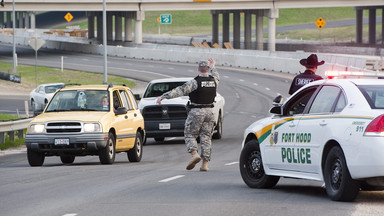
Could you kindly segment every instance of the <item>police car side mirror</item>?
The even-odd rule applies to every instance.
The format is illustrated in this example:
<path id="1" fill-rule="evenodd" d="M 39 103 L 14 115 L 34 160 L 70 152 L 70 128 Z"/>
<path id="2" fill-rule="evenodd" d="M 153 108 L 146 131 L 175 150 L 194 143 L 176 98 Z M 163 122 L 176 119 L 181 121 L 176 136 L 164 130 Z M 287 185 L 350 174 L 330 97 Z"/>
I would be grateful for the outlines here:
<path id="1" fill-rule="evenodd" d="M 281 104 L 283 100 L 283 96 L 281 95 L 277 96 L 275 99 L 274 97 L 273 103 L 276 104 Z"/>
<path id="2" fill-rule="evenodd" d="M 275 114 L 282 115 L 282 111 L 281 106 L 275 106 L 270 109 L 270 113 Z"/>

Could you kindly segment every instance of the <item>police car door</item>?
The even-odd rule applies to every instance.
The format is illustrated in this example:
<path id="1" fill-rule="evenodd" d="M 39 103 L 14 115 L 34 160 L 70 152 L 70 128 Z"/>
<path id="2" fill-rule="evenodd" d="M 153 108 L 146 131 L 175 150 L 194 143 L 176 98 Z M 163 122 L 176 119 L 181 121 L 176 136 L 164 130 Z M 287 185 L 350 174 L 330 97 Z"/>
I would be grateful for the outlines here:
<path id="1" fill-rule="evenodd" d="M 298 123 L 306 108 L 308 103 L 312 97 L 316 89 L 312 87 L 300 92 L 294 96 L 288 101 L 284 104 L 283 110 L 283 114 L 280 120 L 277 120 L 271 129 L 271 134 L 270 145 L 265 147 L 267 155 L 273 157 L 268 157 L 269 167 L 270 169 L 283 170 L 291 170 L 295 168 L 295 161 L 297 160 L 294 151 L 294 149 Z"/>
<path id="2" fill-rule="evenodd" d="M 310 174 L 319 175 L 321 176 L 321 160 L 323 148 L 324 145 L 331 133 L 330 123 L 332 119 L 334 112 L 340 112 L 341 109 L 345 107 L 346 103 L 344 95 L 339 87 L 335 86 L 325 85 L 320 88 L 313 100 L 309 108 L 300 120 L 297 129 L 297 136 L 294 149 L 296 157 L 295 165 L 297 166 L 297 170 Z"/>

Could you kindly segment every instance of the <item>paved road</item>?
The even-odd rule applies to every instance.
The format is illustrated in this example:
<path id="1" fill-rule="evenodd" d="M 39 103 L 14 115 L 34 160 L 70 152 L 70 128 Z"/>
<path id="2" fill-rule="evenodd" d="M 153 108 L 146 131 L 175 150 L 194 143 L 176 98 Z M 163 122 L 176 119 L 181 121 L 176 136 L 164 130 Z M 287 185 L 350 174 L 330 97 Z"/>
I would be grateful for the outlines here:
<path id="1" fill-rule="evenodd" d="M 291 79 L 282 74 L 259 71 L 219 67 L 221 81 L 219 92 L 226 98 L 223 139 L 213 141 L 213 153 L 209 172 L 204 173 L 197 170 L 186 171 L 185 166 L 189 156 L 186 152 L 182 138 L 167 138 L 163 144 L 159 144 L 150 139 L 144 148 L 142 161 L 138 163 L 129 163 L 125 154 L 118 154 L 114 165 L 100 165 L 98 157 L 77 157 L 73 165 L 62 165 L 58 157 L 47 157 L 43 167 L 28 167 L 25 150 L 0 156 L 0 215 L 13 216 L 41 216 L 122 215 L 187 215 L 250 215 L 254 216 L 285 215 L 333 215 L 337 216 L 380 215 L 384 212 L 384 192 L 361 192 L 354 203 L 344 203 L 329 201 L 321 182 L 317 182 L 283 178 L 273 190 L 257 190 L 248 188 L 242 181 L 238 168 L 238 161 L 243 131 L 252 122 L 267 115 L 273 97 L 280 93 L 285 96 Z M 143 81 L 166 76 L 194 76 L 196 72 L 196 65 L 146 61 L 117 58 L 109 58 L 110 73 L 139 79 Z M 92 70 L 99 73 L 102 69 L 102 57 L 98 56 L 68 53 L 58 53 L 42 50 L 39 64 L 46 65 L 55 65 L 61 55 L 65 55 L 66 67 L 75 69 Z M 19 61 L 23 64 L 33 61 L 34 55 L 27 52 L 19 55 Z M 10 60 L 5 57 L 0 55 L 1 60 Z"/>

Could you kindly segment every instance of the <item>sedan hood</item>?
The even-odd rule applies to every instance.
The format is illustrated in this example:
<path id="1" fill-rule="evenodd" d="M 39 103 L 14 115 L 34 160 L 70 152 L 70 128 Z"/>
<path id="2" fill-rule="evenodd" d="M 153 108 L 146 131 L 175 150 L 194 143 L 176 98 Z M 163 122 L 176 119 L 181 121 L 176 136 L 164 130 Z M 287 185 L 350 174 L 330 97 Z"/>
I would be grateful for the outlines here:
<path id="1" fill-rule="evenodd" d="M 189 96 L 182 96 L 180 97 L 179 97 L 171 99 L 164 99 L 162 100 L 162 104 L 176 104 L 185 105 L 187 104 L 189 100 Z M 145 106 L 152 105 L 156 105 L 157 97 L 151 97 L 147 98 L 142 98 L 139 103 L 139 107 L 141 111 Z"/>

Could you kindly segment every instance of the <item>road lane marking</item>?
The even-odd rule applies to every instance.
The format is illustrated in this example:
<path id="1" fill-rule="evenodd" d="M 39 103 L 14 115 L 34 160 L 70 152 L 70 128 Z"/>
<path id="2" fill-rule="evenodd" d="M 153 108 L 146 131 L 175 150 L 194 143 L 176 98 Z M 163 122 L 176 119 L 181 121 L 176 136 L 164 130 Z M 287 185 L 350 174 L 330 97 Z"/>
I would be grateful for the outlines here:
<path id="1" fill-rule="evenodd" d="M 243 82 L 246 80 L 241 79 L 238 81 Z"/>
<path id="2" fill-rule="evenodd" d="M 231 162 L 224 165 L 228 166 L 238 164 L 240 162 Z"/>
<path id="3" fill-rule="evenodd" d="M 62 215 L 64 216 L 77 216 L 79 214 L 75 213 L 71 213 L 67 214 Z"/>
<path id="4" fill-rule="evenodd" d="M 258 84 L 257 83 L 253 83 L 253 85 L 258 86 Z"/>
<path id="5" fill-rule="evenodd" d="M 158 181 L 161 183 L 163 183 L 178 179 L 183 177 L 186 175 L 179 175 L 165 179 Z"/>
<path id="6" fill-rule="evenodd" d="M 268 91 L 271 89 L 269 88 L 264 88 Z"/>

